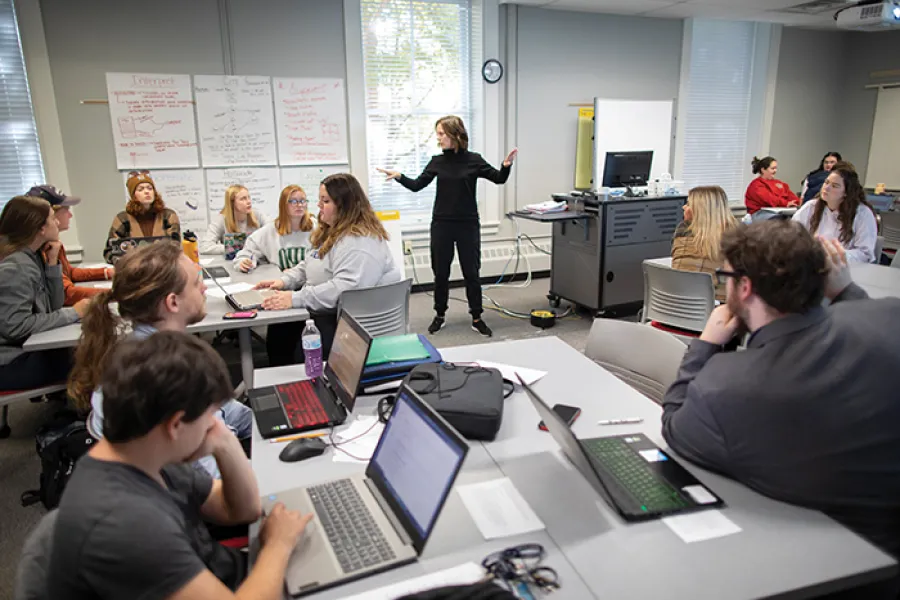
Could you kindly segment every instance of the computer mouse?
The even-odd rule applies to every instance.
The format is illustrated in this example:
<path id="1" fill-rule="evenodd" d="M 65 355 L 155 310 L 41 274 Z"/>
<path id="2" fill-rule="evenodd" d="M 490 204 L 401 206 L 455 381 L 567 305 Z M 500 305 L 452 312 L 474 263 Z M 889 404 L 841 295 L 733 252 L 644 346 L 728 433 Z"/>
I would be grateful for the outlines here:
<path id="1" fill-rule="evenodd" d="M 324 453 L 327 446 L 321 439 L 315 438 L 301 438 L 290 442 L 281 452 L 279 455 L 280 460 L 284 462 L 295 462 L 318 456 Z"/>

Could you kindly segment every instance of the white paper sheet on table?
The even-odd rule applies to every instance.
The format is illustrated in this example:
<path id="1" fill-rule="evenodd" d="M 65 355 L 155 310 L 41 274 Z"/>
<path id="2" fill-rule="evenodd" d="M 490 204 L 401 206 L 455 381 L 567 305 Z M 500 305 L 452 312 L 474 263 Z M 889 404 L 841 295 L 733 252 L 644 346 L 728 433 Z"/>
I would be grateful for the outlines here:
<path id="1" fill-rule="evenodd" d="M 113 281 L 99 281 L 94 283 L 93 282 L 92 287 L 100 289 L 111 289 Z"/>
<path id="2" fill-rule="evenodd" d="M 499 370 L 503 378 L 518 384 L 517 373 L 530 386 L 547 374 L 543 371 L 506 364 L 480 360 L 475 363 L 484 368 L 493 368 Z"/>
<path id="3" fill-rule="evenodd" d="M 718 510 L 703 510 L 698 512 L 664 518 L 661 520 L 685 542 L 690 543 L 717 538 L 741 532 L 742 529 Z"/>
<path id="4" fill-rule="evenodd" d="M 378 422 L 378 418 L 374 416 L 359 416 L 344 430 L 334 435 L 334 439 L 338 444 L 333 453 L 333 461 L 338 462 L 366 463 L 371 459 L 384 428 L 384 424 Z"/>
<path id="5" fill-rule="evenodd" d="M 76 267 L 92 269 L 97 268 L 109 268 L 113 265 L 103 262 L 99 262 L 95 263 L 84 263 L 72 265 Z"/>
<path id="6" fill-rule="evenodd" d="M 223 299 L 225 298 L 225 293 L 232 294 L 240 292 L 252 290 L 254 288 L 253 284 L 242 282 L 227 285 L 223 285 L 225 292 L 214 284 L 207 288 L 207 295 L 210 296 Z"/>
<path id="7" fill-rule="evenodd" d="M 471 562 L 429 574 L 361 593 L 344 599 L 345 600 L 392 600 L 407 595 L 422 592 L 434 588 L 453 585 L 463 585 L 475 583 L 484 577 L 484 569 L 478 564 Z"/>
<path id="8" fill-rule="evenodd" d="M 509 477 L 479 483 L 457 486 L 459 495 L 485 539 L 501 538 L 544 529 L 544 525 L 515 487 Z"/>
<path id="9" fill-rule="evenodd" d="M 207 266 L 211 265 L 214 260 L 214 258 L 204 258 L 199 260 L 199 264 L 203 266 Z"/>

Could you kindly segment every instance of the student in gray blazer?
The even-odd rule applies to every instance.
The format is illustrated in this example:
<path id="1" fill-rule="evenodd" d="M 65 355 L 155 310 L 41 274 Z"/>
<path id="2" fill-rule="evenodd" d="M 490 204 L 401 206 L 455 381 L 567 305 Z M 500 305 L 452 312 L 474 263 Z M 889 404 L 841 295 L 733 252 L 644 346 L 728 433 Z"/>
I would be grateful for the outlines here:
<path id="1" fill-rule="evenodd" d="M 900 555 L 900 402 L 895 378 L 900 371 L 900 298 L 871 299 L 851 280 L 843 248 L 833 241 L 817 242 L 800 224 L 791 221 L 769 220 L 734 229 L 723 237 L 724 267 L 716 275 L 727 280 L 727 302 L 714 310 L 701 336 L 690 344 L 675 382 L 664 397 L 663 434 L 669 445 L 686 459 L 729 476 L 766 495 L 788 502 L 821 510 L 895 556 Z M 723 352 L 723 346 L 741 331 L 751 332 L 745 351 Z M 896 597 L 898 582 L 893 582 L 887 597 Z M 822 307 L 823 295 L 831 300 L 830 306 Z"/>

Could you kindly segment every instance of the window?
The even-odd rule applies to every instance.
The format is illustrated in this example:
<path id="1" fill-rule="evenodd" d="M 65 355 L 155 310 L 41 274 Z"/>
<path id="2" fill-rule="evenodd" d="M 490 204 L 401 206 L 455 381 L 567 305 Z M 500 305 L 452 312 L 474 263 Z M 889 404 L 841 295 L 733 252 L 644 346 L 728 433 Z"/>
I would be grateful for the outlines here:
<path id="1" fill-rule="evenodd" d="M 456 114 L 465 121 L 472 146 L 475 127 L 476 97 L 480 90 L 480 79 L 472 76 L 480 69 L 479 15 L 471 0 L 361 0 L 368 153 L 370 172 L 379 167 L 400 171 L 415 178 L 438 151 L 434 134 L 434 122 L 443 115 Z M 369 185 L 370 198 L 377 210 L 400 210 L 404 221 L 409 222 L 430 212 L 434 196 L 434 186 L 414 194 L 395 182 L 372 176 Z"/>
<path id="2" fill-rule="evenodd" d="M 20 195 L 36 184 L 44 182 L 44 173 L 31 100 L 14 8 L 11 0 L 0 0 L 0 128 L 3 142 L 0 146 L 0 207 L 13 196 Z"/>
<path id="3" fill-rule="evenodd" d="M 746 159 L 756 34 L 755 23 L 704 20 L 696 19 L 693 24 L 690 55 L 690 66 L 684 136 L 684 163 L 682 175 L 688 188 L 700 185 L 720 185 L 732 203 L 743 203 L 745 183 L 750 167 Z"/>

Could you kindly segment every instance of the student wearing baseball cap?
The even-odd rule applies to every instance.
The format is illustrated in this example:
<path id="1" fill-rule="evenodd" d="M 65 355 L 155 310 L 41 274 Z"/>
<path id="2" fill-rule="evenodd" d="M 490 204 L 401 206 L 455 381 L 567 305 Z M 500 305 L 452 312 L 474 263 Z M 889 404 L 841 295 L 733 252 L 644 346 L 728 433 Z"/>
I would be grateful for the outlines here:
<path id="1" fill-rule="evenodd" d="M 130 171 L 126 186 L 129 196 L 125 210 L 117 214 L 113 220 L 107 238 L 107 244 L 103 254 L 108 263 L 114 253 L 113 242 L 118 239 L 127 238 L 156 237 L 169 237 L 180 242 L 181 238 L 180 220 L 176 212 L 166 207 L 148 171 Z"/>
<path id="2" fill-rule="evenodd" d="M 49 251 L 54 251 L 58 246 L 58 261 L 62 269 L 62 276 L 65 295 L 64 306 L 72 306 L 81 299 L 88 298 L 100 293 L 103 289 L 74 285 L 78 283 L 101 280 L 111 280 L 114 272 L 114 268 L 88 268 L 72 267 L 67 258 L 65 250 L 60 241 L 48 242 L 48 247 L 44 249 L 45 260 Z M 32 187 L 25 195 L 35 197 L 39 197 L 48 201 L 52 207 L 61 232 L 69 229 L 72 216 L 70 208 L 79 204 L 81 199 L 73 196 L 67 195 L 53 186 L 45 184 Z"/>

